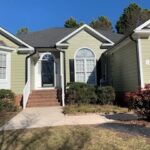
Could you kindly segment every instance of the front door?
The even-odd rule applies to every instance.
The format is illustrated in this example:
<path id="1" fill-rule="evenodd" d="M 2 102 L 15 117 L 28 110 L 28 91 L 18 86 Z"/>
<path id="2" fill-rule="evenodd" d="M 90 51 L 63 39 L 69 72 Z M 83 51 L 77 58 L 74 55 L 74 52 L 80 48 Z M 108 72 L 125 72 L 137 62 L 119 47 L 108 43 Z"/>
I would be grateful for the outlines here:
<path id="1" fill-rule="evenodd" d="M 50 54 L 48 57 L 47 55 L 47 58 L 42 60 L 42 74 L 41 72 L 42 76 L 42 87 L 54 87 L 54 60 L 51 56 Z"/>

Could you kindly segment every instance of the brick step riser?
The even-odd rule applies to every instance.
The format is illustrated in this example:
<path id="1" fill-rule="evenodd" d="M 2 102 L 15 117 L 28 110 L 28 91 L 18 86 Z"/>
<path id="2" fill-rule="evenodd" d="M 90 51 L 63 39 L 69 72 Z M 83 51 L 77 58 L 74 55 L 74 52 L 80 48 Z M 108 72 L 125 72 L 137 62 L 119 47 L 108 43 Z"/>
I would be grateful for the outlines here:
<path id="1" fill-rule="evenodd" d="M 60 106 L 60 103 L 56 102 L 52 103 L 47 102 L 43 103 L 38 102 L 36 103 L 28 103 L 27 106 L 30 105 L 49 105 L 47 106 L 52 105 L 58 105 L 59 104 Z"/>
<path id="2" fill-rule="evenodd" d="M 45 100 L 49 101 L 53 101 L 54 100 L 59 101 L 57 100 L 59 99 L 55 98 L 51 97 L 53 98 L 29 98 L 30 101 L 34 100 L 32 101 L 37 100 L 44 101 L 42 100 L 46 101 Z"/>
<path id="3" fill-rule="evenodd" d="M 58 100 L 57 90 L 33 90 L 29 97 L 28 104 L 27 102 L 27 107 L 41 107 L 56 106 L 60 106 L 60 104 Z"/>
<path id="4" fill-rule="evenodd" d="M 47 107 L 56 106 L 60 106 L 60 104 L 54 105 L 43 105 L 39 104 L 41 105 L 30 105 L 28 106 L 27 104 L 27 107 Z"/>
<path id="5" fill-rule="evenodd" d="M 41 99 L 57 99 L 57 98 L 56 94 L 55 96 L 42 96 L 34 95 L 36 96 L 31 95 L 30 94 L 29 99 L 36 99 L 34 98 Z"/>
<path id="6" fill-rule="evenodd" d="M 53 94 L 57 93 L 57 91 L 32 91 L 33 94 L 37 94 L 38 93 L 43 94 L 44 92 L 44 94 L 48 93 Z"/>
<path id="7" fill-rule="evenodd" d="M 42 103 L 47 102 L 58 102 L 58 100 L 29 100 L 28 103 L 33 102 L 31 103 L 42 102 L 40 103 L 44 102 Z"/>
<path id="8" fill-rule="evenodd" d="M 57 92 L 45 92 L 47 93 L 41 92 L 37 92 L 33 93 L 32 91 L 32 94 L 39 94 L 43 95 L 48 94 L 52 95 L 55 94 L 57 95 Z"/>
<path id="9" fill-rule="evenodd" d="M 50 105 L 53 104 L 51 105 L 55 104 L 53 105 L 57 104 L 61 104 L 58 102 L 28 102 L 27 105 L 33 105 L 40 104 L 38 105 L 42 104 L 46 105 Z"/>

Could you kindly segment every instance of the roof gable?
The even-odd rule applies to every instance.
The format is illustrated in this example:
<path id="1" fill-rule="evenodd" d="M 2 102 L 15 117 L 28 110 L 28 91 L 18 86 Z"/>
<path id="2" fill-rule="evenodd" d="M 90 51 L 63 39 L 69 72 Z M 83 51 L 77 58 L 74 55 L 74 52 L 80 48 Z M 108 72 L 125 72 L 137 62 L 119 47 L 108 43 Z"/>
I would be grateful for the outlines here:
<path id="1" fill-rule="evenodd" d="M 77 34 L 81 31 L 84 30 L 90 34 L 92 36 L 93 36 L 102 42 L 103 42 L 102 46 L 113 46 L 114 44 L 114 42 L 113 42 L 109 39 L 103 35 L 99 32 L 95 30 L 89 26 L 85 24 L 84 25 L 74 31 L 62 39 L 56 43 L 56 46 L 68 46 L 67 40 L 71 38 Z"/>
<path id="2" fill-rule="evenodd" d="M 1 45 L 0 43 L 0 48 L 6 50 L 17 50 L 21 52 L 22 50 L 22 52 L 24 51 L 28 52 L 26 51 L 32 51 L 35 49 L 29 45 L 13 35 L 13 34 L 10 33 L 4 29 L 0 27 L 0 41 Z"/>

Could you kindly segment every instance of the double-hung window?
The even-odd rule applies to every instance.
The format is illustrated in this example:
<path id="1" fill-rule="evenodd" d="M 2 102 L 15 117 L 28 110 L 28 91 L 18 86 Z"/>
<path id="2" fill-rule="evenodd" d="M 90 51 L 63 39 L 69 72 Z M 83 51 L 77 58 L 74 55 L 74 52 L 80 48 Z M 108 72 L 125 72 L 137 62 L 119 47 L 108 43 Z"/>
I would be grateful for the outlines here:
<path id="1" fill-rule="evenodd" d="M 2 53 L 0 53 L 0 79 L 6 79 L 6 56 L 7 58 L 6 54 Z"/>
<path id="2" fill-rule="evenodd" d="M 83 49 L 80 49 L 77 53 L 75 57 L 75 76 L 76 82 L 82 82 L 91 84 L 95 84 L 96 82 L 96 59 L 94 54 L 91 50 L 86 48 L 81 48 Z"/>

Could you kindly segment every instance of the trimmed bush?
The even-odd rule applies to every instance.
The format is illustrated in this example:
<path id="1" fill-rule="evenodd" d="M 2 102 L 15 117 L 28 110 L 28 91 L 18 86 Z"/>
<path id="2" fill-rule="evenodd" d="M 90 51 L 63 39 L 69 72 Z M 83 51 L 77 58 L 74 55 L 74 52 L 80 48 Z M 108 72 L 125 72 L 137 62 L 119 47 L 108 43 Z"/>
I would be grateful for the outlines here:
<path id="1" fill-rule="evenodd" d="M 15 94 L 10 90 L 1 89 L 0 92 L 0 98 L 1 100 L 6 99 L 14 100 L 15 96 Z"/>
<path id="2" fill-rule="evenodd" d="M 109 86 L 104 86 L 106 87 L 97 87 L 96 91 L 97 97 L 97 103 L 102 105 L 107 104 L 113 104 L 115 100 L 115 91 L 113 87 Z"/>
<path id="3" fill-rule="evenodd" d="M 15 99 L 15 94 L 10 90 L 1 89 L 0 92 L 0 111 L 11 111 L 9 112 L 14 111 L 18 110 L 17 109 L 16 105 L 15 107 L 14 97 Z"/>
<path id="4" fill-rule="evenodd" d="M 67 96 L 67 101 L 69 104 L 73 104 L 77 103 L 75 104 L 88 103 L 96 103 L 97 97 L 95 92 L 95 88 L 94 86 L 83 83 L 70 83 L 69 85 L 68 83 Z"/>
<path id="5" fill-rule="evenodd" d="M 100 87 L 96 87 L 88 84 L 82 83 L 70 83 L 69 85 L 68 83 L 67 95 L 66 99 L 68 104 L 83 104 L 81 103 L 90 104 L 102 104 L 100 105 L 109 104 L 113 104 L 113 103 L 115 100 L 115 93 L 114 89 L 110 86 Z"/>
<path id="6" fill-rule="evenodd" d="M 145 89 L 141 89 L 135 92 L 136 93 L 130 93 L 132 94 L 128 95 L 128 106 L 130 109 L 134 109 L 137 113 L 138 114 L 142 115 L 148 119 L 149 121 L 150 119 L 150 87 L 145 87 Z"/>

